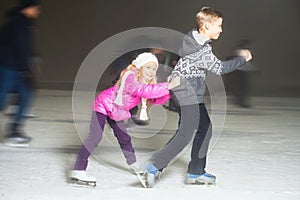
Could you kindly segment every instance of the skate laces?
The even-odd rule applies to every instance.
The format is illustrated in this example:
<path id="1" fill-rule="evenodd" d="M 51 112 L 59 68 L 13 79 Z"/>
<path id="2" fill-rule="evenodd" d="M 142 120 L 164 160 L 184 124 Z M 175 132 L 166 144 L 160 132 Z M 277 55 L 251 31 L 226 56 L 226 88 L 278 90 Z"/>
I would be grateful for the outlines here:
<path id="1" fill-rule="evenodd" d="M 155 177 L 158 173 L 158 170 L 154 165 L 150 163 L 150 164 L 147 165 L 147 169 L 148 173 L 150 173 L 154 175 Z"/>
<path id="2" fill-rule="evenodd" d="M 207 173 L 205 173 L 200 176 L 205 176 L 211 178 L 216 177 L 214 175 Z"/>
<path id="3" fill-rule="evenodd" d="M 207 178 L 212 178 L 216 176 L 213 175 L 208 173 L 204 173 L 200 175 L 196 174 L 188 174 L 188 177 L 191 178 L 198 178 L 202 176 L 209 177 Z"/>
<path id="4" fill-rule="evenodd" d="M 197 178 L 201 176 L 202 175 L 192 174 L 188 174 L 188 177 L 191 178 Z"/>

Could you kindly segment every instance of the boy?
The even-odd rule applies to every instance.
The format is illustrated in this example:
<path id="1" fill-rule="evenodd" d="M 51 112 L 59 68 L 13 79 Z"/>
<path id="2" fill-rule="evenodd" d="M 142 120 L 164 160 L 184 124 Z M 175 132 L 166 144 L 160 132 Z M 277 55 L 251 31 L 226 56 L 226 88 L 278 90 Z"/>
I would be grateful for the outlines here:
<path id="1" fill-rule="evenodd" d="M 222 31 L 222 27 L 223 17 L 221 12 L 209 7 L 204 7 L 196 14 L 197 25 L 197 29 L 192 30 L 184 37 L 182 46 L 179 52 L 180 58 L 172 73 L 170 79 L 178 76 L 182 77 L 180 86 L 176 87 L 172 90 L 180 105 L 179 122 L 179 126 L 176 133 L 164 147 L 153 154 L 146 165 L 147 170 L 145 178 L 149 187 L 152 187 L 155 183 L 155 178 L 158 174 L 159 170 L 165 168 L 174 157 L 184 149 L 194 135 L 194 139 L 191 154 L 191 160 L 189 163 L 186 183 L 193 184 L 214 184 L 216 180 L 216 176 L 206 173 L 205 169 L 208 146 L 212 133 L 211 122 L 206 108 L 203 99 L 206 89 L 205 79 L 208 71 L 218 75 L 228 73 L 238 68 L 239 66 L 244 64 L 252 58 L 251 54 L 249 50 L 240 50 L 238 57 L 224 62 L 221 61 L 213 54 L 210 42 L 217 39 Z"/>

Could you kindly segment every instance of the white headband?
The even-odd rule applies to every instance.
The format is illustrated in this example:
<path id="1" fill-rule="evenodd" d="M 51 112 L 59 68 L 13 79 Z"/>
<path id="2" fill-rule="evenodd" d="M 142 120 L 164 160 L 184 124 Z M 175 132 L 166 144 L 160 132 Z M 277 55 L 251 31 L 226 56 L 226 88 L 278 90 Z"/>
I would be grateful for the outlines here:
<path id="1" fill-rule="evenodd" d="M 137 69 L 139 69 L 144 65 L 149 62 L 153 62 L 157 64 L 157 66 L 159 66 L 157 57 L 153 54 L 149 52 L 145 52 L 140 54 L 136 57 L 136 59 L 132 61 L 132 64 L 136 66 Z"/>

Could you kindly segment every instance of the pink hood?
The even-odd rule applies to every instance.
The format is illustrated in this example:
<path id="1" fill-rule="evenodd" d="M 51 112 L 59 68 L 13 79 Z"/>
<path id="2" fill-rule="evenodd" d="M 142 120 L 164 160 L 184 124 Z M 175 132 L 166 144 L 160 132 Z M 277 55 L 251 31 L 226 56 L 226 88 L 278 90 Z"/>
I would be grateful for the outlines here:
<path id="1" fill-rule="evenodd" d="M 162 104 L 169 100 L 170 96 L 168 88 L 168 83 L 166 82 L 153 85 L 149 85 L 145 84 L 139 82 L 135 74 L 131 74 L 126 78 L 124 88 L 122 94 L 122 105 L 118 105 L 114 103 L 119 87 L 115 85 L 115 86 L 109 88 L 101 92 L 97 97 L 94 102 L 93 111 L 99 112 L 108 116 L 112 119 L 117 121 L 127 119 L 131 117 L 129 110 L 141 103 L 141 98 L 151 99 L 151 103 L 156 104 Z"/>

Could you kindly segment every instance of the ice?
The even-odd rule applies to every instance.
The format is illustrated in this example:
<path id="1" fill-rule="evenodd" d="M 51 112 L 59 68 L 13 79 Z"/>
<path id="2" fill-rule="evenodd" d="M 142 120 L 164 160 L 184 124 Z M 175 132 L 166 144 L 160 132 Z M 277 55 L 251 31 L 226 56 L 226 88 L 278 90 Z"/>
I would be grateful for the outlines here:
<path id="1" fill-rule="evenodd" d="M 120 149 L 115 146 L 114 138 L 109 128 L 105 130 L 106 135 L 90 160 L 87 173 L 97 178 L 97 187 L 80 187 L 67 182 L 67 174 L 74 164 L 75 156 L 81 143 L 73 122 L 71 103 L 71 91 L 41 90 L 37 92 L 37 98 L 31 111 L 39 117 L 27 119 L 26 132 L 34 138 L 30 148 L 16 148 L 0 146 L 0 172 L 0 200 L 11 200 L 22 199 L 26 200 L 95 199 L 120 199 L 124 200 L 141 199 L 145 200 L 164 199 L 223 199 L 264 200 L 268 199 L 277 200 L 300 200 L 300 109 L 300 98 L 253 97 L 254 107 L 249 109 L 239 108 L 228 103 L 226 118 L 222 132 L 211 146 L 208 157 L 207 166 L 207 171 L 217 176 L 217 186 L 188 185 L 184 184 L 189 156 L 189 146 L 184 153 L 165 170 L 154 188 L 143 188 L 135 175 L 130 172 L 122 155 Z M 151 152 L 161 146 L 173 135 L 177 125 L 177 113 L 166 111 L 167 116 L 166 123 L 161 133 L 147 139 L 147 134 L 152 134 L 157 131 L 155 126 L 156 120 L 155 109 L 152 114 L 153 122 L 149 127 L 129 127 L 134 137 L 133 142 L 136 147 L 139 160 L 143 162 Z M 2 137 L 5 122 L 8 117 L 4 114 L 1 118 Z M 87 126 L 90 118 L 88 115 L 82 122 L 82 126 Z"/>

